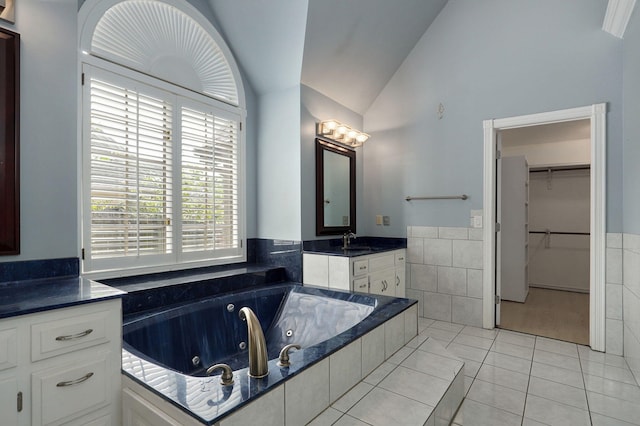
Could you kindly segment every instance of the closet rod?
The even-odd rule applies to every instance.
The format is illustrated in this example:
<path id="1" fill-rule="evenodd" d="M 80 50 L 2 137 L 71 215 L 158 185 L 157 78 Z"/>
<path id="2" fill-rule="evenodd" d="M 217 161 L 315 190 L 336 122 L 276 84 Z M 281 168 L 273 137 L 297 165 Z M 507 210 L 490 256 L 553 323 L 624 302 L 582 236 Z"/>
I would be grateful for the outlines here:
<path id="1" fill-rule="evenodd" d="M 553 172 L 557 171 L 561 171 L 584 170 L 590 170 L 590 166 L 586 165 L 588 166 L 564 166 L 552 167 L 530 168 L 530 173 L 538 173 L 543 172 L 548 173 L 549 171 Z"/>
<path id="2" fill-rule="evenodd" d="M 441 196 L 432 196 L 416 197 L 408 196 L 404 199 L 407 201 L 418 200 L 432 200 L 453 199 L 458 199 L 465 200 L 469 198 L 466 194 L 461 194 L 463 195 Z"/>
<path id="3" fill-rule="evenodd" d="M 564 235 L 590 235 L 590 233 L 588 232 L 562 232 L 542 231 L 529 231 L 530 234 L 543 234 Z"/>

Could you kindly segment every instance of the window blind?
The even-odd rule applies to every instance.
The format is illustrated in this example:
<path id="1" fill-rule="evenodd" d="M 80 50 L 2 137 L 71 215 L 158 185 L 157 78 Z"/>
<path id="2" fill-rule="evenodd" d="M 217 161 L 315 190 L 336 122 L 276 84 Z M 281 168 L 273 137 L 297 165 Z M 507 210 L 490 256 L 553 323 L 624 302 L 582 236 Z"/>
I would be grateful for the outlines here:
<path id="1" fill-rule="evenodd" d="M 172 207 L 172 106 L 170 102 L 137 89 L 92 78 L 90 84 L 90 232 L 91 255 L 93 259 L 170 253 L 172 249 L 172 227 L 171 223 Z"/>
<path id="2" fill-rule="evenodd" d="M 243 237 L 243 200 L 240 115 L 203 97 L 191 97 L 184 91 L 178 94 L 165 87 L 159 87 L 100 69 L 87 67 L 84 98 L 86 116 L 83 162 L 83 235 L 84 247 L 89 249 L 85 256 L 84 271 L 94 271 L 149 267 L 162 269 L 166 265 L 204 261 L 222 263 L 244 258 Z"/>
<path id="3" fill-rule="evenodd" d="M 215 114 L 214 112 L 186 107 L 181 108 L 182 151 L 181 161 L 182 179 L 182 251 L 187 252 L 230 249 L 238 248 L 239 241 L 238 176 L 238 122 Z"/>

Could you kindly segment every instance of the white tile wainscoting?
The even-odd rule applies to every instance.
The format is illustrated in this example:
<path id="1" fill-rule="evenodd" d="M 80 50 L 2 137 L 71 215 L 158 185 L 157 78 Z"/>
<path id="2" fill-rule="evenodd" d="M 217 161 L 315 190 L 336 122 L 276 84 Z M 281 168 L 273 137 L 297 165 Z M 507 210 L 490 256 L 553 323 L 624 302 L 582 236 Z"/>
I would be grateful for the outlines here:
<path id="1" fill-rule="evenodd" d="M 483 255 L 482 228 L 409 226 L 407 230 L 407 297 L 419 300 L 419 315 L 424 318 L 482 327 L 482 272 Z"/>
<path id="2" fill-rule="evenodd" d="M 482 232 L 482 228 L 409 226 L 407 230 L 407 297 L 419 300 L 419 315 L 424 318 L 482 327 Z M 615 355 L 627 354 L 623 345 L 629 344 L 635 361 L 629 361 L 637 376 L 640 377 L 640 235 L 615 233 L 607 233 L 606 268 L 606 352 Z M 630 322 L 626 321 L 623 311 L 630 317 Z M 625 333 L 626 329 L 632 332 L 628 337 Z M 623 298 L 626 304 L 623 310 Z M 633 322 L 634 316 L 639 318 Z"/>
<path id="3" fill-rule="evenodd" d="M 623 236 L 619 233 L 608 233 L 607 237 L 606 260 L 606 289 L 605 302 L 606 306 L 605 311 L 606 322 L 605 327 L 605 349 L 607 353 L 618 355 L 623 354 L 623 261 Z"/>
<path id="4" fill-rule="evenodd" d="M 640 235 L 625 233 L 622 237 L 622 244 L 620 244 L 622 255 L 622 294 L 621 298 L 623 303 L 622 317 L 623 321 L 624 355 L 637 381 L 640 381 Z"/>

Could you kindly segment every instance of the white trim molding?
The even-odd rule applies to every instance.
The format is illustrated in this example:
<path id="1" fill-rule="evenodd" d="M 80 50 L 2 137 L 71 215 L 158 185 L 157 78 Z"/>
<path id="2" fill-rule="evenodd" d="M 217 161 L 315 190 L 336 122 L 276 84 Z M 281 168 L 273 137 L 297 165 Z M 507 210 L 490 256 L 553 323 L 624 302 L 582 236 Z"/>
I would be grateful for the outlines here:
<path id="1" fill-rule="evenodd" d="M 636 0 L 609 0 L 604 20 L 602 29 L 618 38 L 623 38 L 627 26 L 634 8 Z"/>
<path id="2" fill-rule="evenodd" d="M 605 351 L 605 294 L 606 212 L 606 103 L 583 107 L 508 118 L 487 120 L 483 121 L 484 133 L 484 167 L 483 200 L 485 220 L 484 234 L 483 295 L 483 328 L 495 328 L 496 311 L 495 301 L 496 289 L 496 236 L 495 232 L 496 216 L 496 138 L 500 130 L 569 121 L 589 119 L 591 126 L 591 190 L 590 259 L 590 345 L 593 350 Z"/>

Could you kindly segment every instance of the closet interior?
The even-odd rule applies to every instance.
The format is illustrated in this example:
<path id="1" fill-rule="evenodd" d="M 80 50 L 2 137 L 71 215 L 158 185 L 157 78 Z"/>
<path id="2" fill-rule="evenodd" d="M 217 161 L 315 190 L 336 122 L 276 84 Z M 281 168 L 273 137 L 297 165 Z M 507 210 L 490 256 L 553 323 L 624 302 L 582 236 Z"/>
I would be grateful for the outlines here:
<path id="1" fill-rule="evenodd" d="M 549 135 L 550 129 L 533 129 L 527 128 L 527 132 L 507 134 L 510 130 L 501 135 L 503 152 L 499 169 L 500 174 L 498 212 L 500 227 L 499 237 L 500 310 L 498 327 L 583 344 L 589 344 L 590 237 L 590 191 L 589 140 L 584 138 L 584 132 L 571 134 L 559 132 L 554 141 Z"/>

